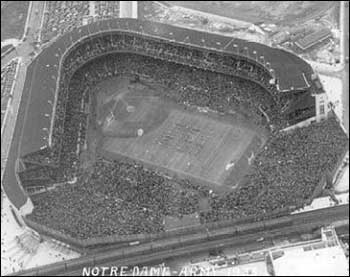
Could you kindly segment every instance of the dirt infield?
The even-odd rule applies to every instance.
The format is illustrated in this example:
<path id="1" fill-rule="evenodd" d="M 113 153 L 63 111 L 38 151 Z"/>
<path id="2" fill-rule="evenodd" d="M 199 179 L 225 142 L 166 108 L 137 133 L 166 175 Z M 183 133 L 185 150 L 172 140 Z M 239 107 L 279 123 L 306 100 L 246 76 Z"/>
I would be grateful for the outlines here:
<path id="1" fill-rule="evenodd" d="M 223 120 L 217 115 L 206 114 L 168 102 L 157 96 L 159 92 L 151 91 L 155 88 L 139 83 L 133 83 L 125 78 L 115 78 L 100 84 L 97 90 L 97 122 L 100 126 L 104 137 L 100 153 L 108 159 L 123 159 L 140 161 L 154 169 L 160 169 L 168 175 L 188 178 L 201 184 L 209 185 L 218 190 L 226 190 L 235 188 L 239 181 L 245 174 L 249 166 L 249 160 L 253 158 L 254 154 L 261 146 L 263 142 L 254 130 L 227 120 Z"/>
<path id="2" fill-rule="evenodd" d="M 145 134 L 158 127 L 168 116 L 169 112 L 158 97 L 152 95 L 152 89 L 139 83 L 131 83 L 129 78 L 115 78 L 102 82 L 97 88 L 97 122 L 102 128 L 103 135 L 110 137 L 128 138 L 129 137 L 137 137 L 140 129 Z"/>

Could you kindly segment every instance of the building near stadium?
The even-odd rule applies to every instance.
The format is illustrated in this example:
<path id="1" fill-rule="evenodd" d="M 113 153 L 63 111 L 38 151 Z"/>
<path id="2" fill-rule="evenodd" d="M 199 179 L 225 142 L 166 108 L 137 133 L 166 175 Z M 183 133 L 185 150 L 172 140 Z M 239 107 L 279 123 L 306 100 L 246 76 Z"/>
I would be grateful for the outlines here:
<path id="1" fill-rule="evenodd" d="M 273 272 L 275 276 L 348 276 L 349 272 L 349 265 L 343 249 L 333 228 L 324 228 L 322 231 L 322 239 L 295 245 L 289 245 L 285 247 L 281 247 L 280 249 L 270 251 L 268 260 L 272 262 Z"/>
<path id="2" fill-rule="evenodd" d="M 185 267 L 189 276 L 191 271 L 198 274 L 207 272 L 211 276 L 347 276 L 349 271 L 348 262 L 341 244 L 333 227 L 321 228 L 321 238 L 313 240 L 299 242 L 269 249 L 263 249 L 259 251 L 238 254 L 234 256 L 213 258 L 206 261 L 195 262 L 191 261 L 191 263 Z"/>
<path id="3" fill-rule="evenodd" d="M 308 35 L 296 41 L 295 43 L 301 50 L 305 51 L 315 45 L 333 36 L 330 30 L 326 28 L 323 29 L 319 30 Z"/>

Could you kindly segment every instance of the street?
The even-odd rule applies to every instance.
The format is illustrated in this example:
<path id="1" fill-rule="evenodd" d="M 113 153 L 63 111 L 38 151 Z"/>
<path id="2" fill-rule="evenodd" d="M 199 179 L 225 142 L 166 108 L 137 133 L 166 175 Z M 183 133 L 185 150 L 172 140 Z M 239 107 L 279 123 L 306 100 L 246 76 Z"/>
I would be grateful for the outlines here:
<path id="1" fill-rule="evenodd" d="M 344 26 L 343 39 L 344 58 L 344 62 L 345 66 L 342 78 L 343 80 L 343 101 L 344 111 L 343 115 L 344 125 L 349 135 L 349 62 L 346 57 L 349 57 L 349 4 L 345 5 L 344 1 L 343 0 L 344 8 L 344 13 L 343 22 Z"/>
<path id="2" fill-rule="evenodd" d="M 31 62 L 32 56 L 29 54 L 34 51 L 34 43 L 37 39 L 41 26 L 41 21 L 44 9 L 44 1 L 32 1 L 32 7 L 30 8 L 27 23 L 28 23 L 24 32 L 27 33 L 26 40 L 21 43 L 17 48 L 8 55 L 1 59 L 1 66 L 5 65 L 14 58 L 19 57 L 21 58 L 17 77 L 15 82 L 10 110 L 7 117 L 6 122 L 4 122 L 5 127 L 3 132 L 1 135 L 1 180 L 2 188 L 4 189 L 4 183 L 11 184 L 11 186 L 6 186 L 11 188 L 12 194 L 16 194 L 18 199 L 22 202 L 25 201 L 25 197 L 20 186 L 16 185 L 17 181 L 14 174 L 15 167 L 15 163 L 17 159 L 18 149 L 18 141 L 19 137 L 16 138 L 17 142 L 14 142 L 14 136 L 16 128 L 18 129 L 17 115 L 22 102 L 22 94 L 24 87 L 27 67 Z"/>

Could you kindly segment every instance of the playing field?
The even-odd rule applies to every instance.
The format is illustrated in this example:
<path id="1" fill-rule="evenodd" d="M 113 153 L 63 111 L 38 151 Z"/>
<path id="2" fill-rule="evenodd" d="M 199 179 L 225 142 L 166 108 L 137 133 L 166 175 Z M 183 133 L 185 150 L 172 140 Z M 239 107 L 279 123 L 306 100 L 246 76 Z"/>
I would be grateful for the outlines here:
<path id="1" fill-rule="evenodd" d="M 119 82 L 119 89 L 114 93 L 106 91 L 98 100 L 99 105 L 98 120 L 102 128 L 104 139 L 101 153 L 108 158 L 124 158 L 140 161 L 149 166 L 163 170 L 169 175 L 174 175 L 195 180 L 202 184 L 211 185 L 216 189 L 231 189 L 235 187 L 249 166 L 248 160 L 253 157 L 252 153 L 260 146 L 262 142 L 253 130 L 231 123 L 227 120 L 219 120 L 220 117 L 198 112 L 192 109 L 185 109 L 181 106 L 172 103 L 168 103 L 155 94 L 151 95 L 150 89 L 141 85 L 132 85 L 124 81 Z M 124 82 L 124 87 L 120 84 Z"/>

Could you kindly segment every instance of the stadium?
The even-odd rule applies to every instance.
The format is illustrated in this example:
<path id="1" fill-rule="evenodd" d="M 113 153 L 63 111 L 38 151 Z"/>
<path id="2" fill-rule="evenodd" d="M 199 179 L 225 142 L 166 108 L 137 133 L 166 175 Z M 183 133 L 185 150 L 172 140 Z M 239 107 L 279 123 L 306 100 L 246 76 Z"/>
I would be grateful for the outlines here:
<path id="1" fill-rule="evenodd" d="M 291 53 L 265 45 L 163 24 L 133 19 L 112 19 L 85 25 L 65 34 L 49 45 L 35 58 L 27 70 L 24 97 L 19 116 L 22 125 L 18 147 L 18 160 L 12 160 L 14 172 L 6 171 L 7 179 L 13 181 L 4 183 L 4 190 L 27 224 L 38 231 L 70 243 L 110 238 L 114 241 L 130 240 L 179 230 L 184 233 L 190 228 L 218 222 L 258 221 L 262 219 L 282 216 L 311 202 L 324 188 L 326 174 L 331 175 L 347 149 L 348 138 L 331 109 L 317 104 L 324 91 L 310 65 Z"/>

